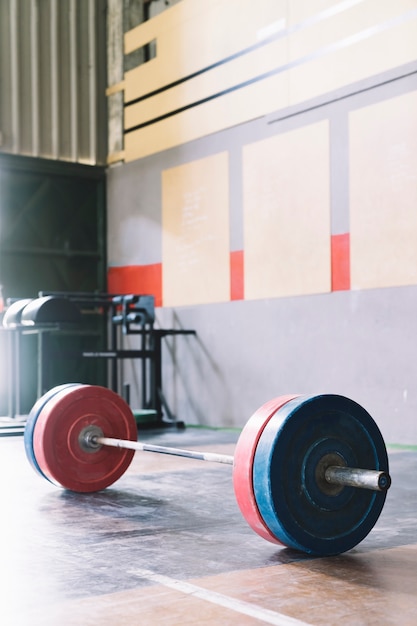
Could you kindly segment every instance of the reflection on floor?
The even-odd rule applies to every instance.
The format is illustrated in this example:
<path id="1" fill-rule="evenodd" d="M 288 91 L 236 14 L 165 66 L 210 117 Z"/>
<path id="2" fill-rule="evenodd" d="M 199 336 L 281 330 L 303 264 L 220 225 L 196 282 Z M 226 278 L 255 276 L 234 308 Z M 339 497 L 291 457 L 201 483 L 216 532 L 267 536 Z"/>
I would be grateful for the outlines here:
<path id="1" fill-rule="evenodd" d="M 417 624 L 417 490 L 413 481 L 417 471 L 417 453 L 389 450 L 393 484 L 380 520 L 367 538 L 350 553 L 330 558 L 314 559 L 264 541 L 251 530 L 241 516 L 233 494 L 231 467 L 193 460 L 138 452 L 129 470 L 115 485 L 100 493 L 85 495 L 64 492 L 33 472 L 25 456 L 22 437 L 0 438 L 0 467 L 2 484 L 0 597 L 1 601 L 0 623 L 5 626 L 47 626 L 217 624 L 225 625 L 268 624 Z M 183 431 L 148 432 L 143 436 L 154 443 L 233 454 L 237 432 L 190 429 Z"/>

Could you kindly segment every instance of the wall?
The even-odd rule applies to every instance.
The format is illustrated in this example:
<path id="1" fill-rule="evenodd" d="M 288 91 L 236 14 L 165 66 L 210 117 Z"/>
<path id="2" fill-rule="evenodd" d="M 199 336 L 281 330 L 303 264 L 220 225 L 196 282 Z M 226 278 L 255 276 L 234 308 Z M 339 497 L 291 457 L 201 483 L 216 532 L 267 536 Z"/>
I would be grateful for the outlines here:
<path id="1" fill-rule="evenodd" d="M 106 139 L 106 101 L 105 96 L 106 70 L 106 0 L 1 0 L 0 8 L 0 152 L 94 165 L 105 163 L 107 151 Z"/>
<path id="2" fill-rule="evenodd" d="M 121 162 L 108 170 L 108 278 L 110 291 L 155 293 L 160 325 L 196 329 L 197 337 L 176 337 L 165 341 L 164 384 L 168 401 L 179 418 L 190 423 L 242 426 L 259 404 L 284 393 L 342 393 L 355 399 L 371 411 L 388 442 L 417 445 L 415 366 L 412 339 L 415 333 L 414 304 L 417 299 L 416 201 L 417 1 L 260 1 L 254 14 L 252 2 L 183 1 L 125 34 L 125 54 L 156 39 L 157 57 L 126 72 L 117 89 L 124 94 L 124 148 L 119 155 Z M 124 375 L 138 398 L 137 366 L 124 364 Z"/>
<path id="3" fill-rule="evenodd" d="M 105 291 L 106 271 L 105 169 L 83 165 L 0 153 L 0 280 L 4 299 L 36 298 L 39 292 L 101 292 Z M 82 327 L 79 333 L 47 333 L 43 335 L 43 350 L 48 352 L 43 373 L 43 380 L 46 387 L 72 380 L 103 382 L 104 377 L 101 364 L 80 356 L 83 350 L 94 349 L 103 344 L 103 332 L 100 315 L 91 313 L 83 317 Z M 0 415 L 14 417 L 13 411 L 26 416 L 35 402 L 39 389 L 38 336 L 30 332 L 19 334 L 20 387 L 15 385 L 16 406 L 11 408 L 9 384 L 16 381 L 12 355 L 12 333 L 0 329 L 0 349 L 3 359 L 0 368 Z"/>

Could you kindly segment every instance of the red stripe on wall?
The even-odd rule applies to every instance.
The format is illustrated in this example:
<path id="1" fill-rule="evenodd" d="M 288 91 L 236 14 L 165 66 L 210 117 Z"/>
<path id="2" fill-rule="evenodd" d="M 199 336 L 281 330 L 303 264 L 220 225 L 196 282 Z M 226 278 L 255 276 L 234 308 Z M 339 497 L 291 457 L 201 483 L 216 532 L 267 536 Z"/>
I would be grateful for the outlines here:
<path id="1" fill-rule="evenodd" d="M 109 293 L 131 294 L 154 295 L 155 299 L 155 306 L 162 306 L 162 263 L 149 265 L 137 266 L 109 267 L 107 275 L 108 289 Z"/>
<path id="2" fill-rule="evenodd" d="M 230 252 L 230 264 L 231 286 L 231 300 L 242 300 L 244 297 L 244 254 L 242 250 L 238 251 Z"/>
<path id="3" fill-rule="evenodd" d="M 332 284 L 332 291 L 346 290 L 350 290 L 350 237 L 349 233 L 344 233 L 346 234 L 333 235 L 331 239 L 331 262 Z"/>

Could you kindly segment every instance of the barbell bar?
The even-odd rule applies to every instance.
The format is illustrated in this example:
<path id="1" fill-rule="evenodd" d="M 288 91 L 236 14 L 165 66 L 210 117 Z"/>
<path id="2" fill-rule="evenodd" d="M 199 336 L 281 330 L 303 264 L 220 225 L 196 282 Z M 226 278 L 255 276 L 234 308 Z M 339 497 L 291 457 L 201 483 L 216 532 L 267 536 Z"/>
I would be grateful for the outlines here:
<path id="1" fill-rule="evenodd" d="M 233 465 L 235 456 L 209 452 L 205 452 L 162 446 L 120 439 L 105 437 L 100 429 L 92 427 L 84 431 L 80 439 L 80 445 L 94 450 L 104 446 L 163 454 L 189 458 L 197 460 Z M 358 468 L 351 468 L 340 465 L 327 465 L 323 473 L 321 488 L 325 490 L 327 484 L 340 487 L 348 486 L 376 491 L 385 491 L 390 487 L 391 479 L 388 473 L 384 471 L 370 470 Z"/>
<path id="2" fill-rule="evenodd" d="M 104 489 L 120 478 L 129 466 L 136 451 L 147 451 L 233 465 L 233 484 L 237 503 L 247 523 L 262 537 L 271 542 L 320 556 L 339 554 L 357 545 L 372 529 L 381 513 L 391 481 L 385 444 L 376 423 L 360 405 L 342 396 L 330 395 L 304 396 L 281 396 L 266 403 L 252 415 L 239 436 L 234 456 L 155 445 L 137 441 L 137 426 L 130 408 L 122 398 L 106 388 L 91 385 L 73 384 L 54 388 L 36 403 L 29 417 L 25 432 L 25 447 L 29 460 L 36 471 L 51 482 L 72 491 L 89 492 Z"/>
<path id="3" fill-rule="evenodd" d="M 102 446 L 157 453 L 189 458 L 197 460 L 233 465 L 234 456 L 210 452 L 202 452 L 191 450 L 156 445 L 121 439 L 105 437 L 100 429 L 93 426 L 88 428 L 81 434 L 80 441 L 80 445 L 92 449 L 98 449 Z"/>

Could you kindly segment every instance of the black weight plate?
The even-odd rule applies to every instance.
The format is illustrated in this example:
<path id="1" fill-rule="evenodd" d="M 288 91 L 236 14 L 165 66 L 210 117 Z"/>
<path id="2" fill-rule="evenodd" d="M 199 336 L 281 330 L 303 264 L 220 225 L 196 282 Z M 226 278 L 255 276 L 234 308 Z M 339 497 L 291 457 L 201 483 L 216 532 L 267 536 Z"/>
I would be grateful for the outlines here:
<path id="1" fill-rule="evenodd" d="M 30 412 L 25 426 L 24 437 L 24 443 L 26 455 L 30 463 L 36 472 L 42 476 L 48 479 L 40 468 L 35 456 L 33 444 L 34 432 L 37 421 L 40 413 L 50 399 L 52 399 L 55 395 L 64 390 L 71 387 L 80 385 L 80 383 L 67 383 L 52 388 L 37 400 Z"/>
<path id="2" fill-rule="evenodd" d="M 378 492 L 350 487 L 344 487 L 332 495 L 321 490 L 316 480 L 316 467 L 321 458 L 329 454 L 336 454 L 350 467 L 388 471 L 388 459 L 382 435 L 372 417 L 357 403 L 345 397 L 333 395 L 300 396 L 287 403 L 270 419 L 261 436 L 257 446 L 253 468 L 253 483 L 256 502 L 261 515 L 271 532 L 285 545 L 310 554 L 324 556 L 342 553 L 352 548 L 365 538 L 377 521 L 385 502 L 386 492 Z"/>

